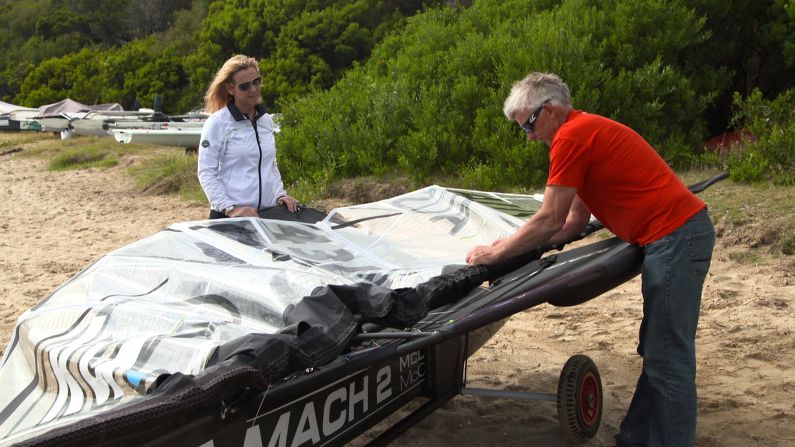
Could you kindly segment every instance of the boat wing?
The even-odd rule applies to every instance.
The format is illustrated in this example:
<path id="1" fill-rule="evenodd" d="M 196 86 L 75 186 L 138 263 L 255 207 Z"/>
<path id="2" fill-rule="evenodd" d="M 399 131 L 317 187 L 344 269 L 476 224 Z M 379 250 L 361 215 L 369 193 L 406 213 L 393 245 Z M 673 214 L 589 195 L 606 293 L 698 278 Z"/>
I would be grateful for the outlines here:
<path id="1" fill-rule="evenodd" d="M 433 186 L 379 202 L 337 209 L 317 223 L 246 218 L 178 223 L 149 237 L 105 255 L 20 316 L 0 366 L 0 440 L 19 440 L 53 427 L 87 418 L 143 397 L 160 378 L 175 374 L 200 375 L 211 363 L 219 348 L 251 334 L 278 334 L 289 326 L 284 315 L 322 286 L 364 284 L 387 289 L 411 288 L 441 274 L 452 265 L 461 265 L 469 248 L 512 233 L 541 203 L 539 197 L 454 190 Z"/>
<path id="2" fill-rule="evenodd" d="M 498 265 L 464 266 L 464 256 L 474 246 L 511 234 L 541 207 L 541 197 L 457 190 L 433 186 L 382 201 L 338 209 L 321 219 L 307 209 L 286 219 L 244 218 L 179 223 L 99 259 L 29 311 L 21 315 L 0 366 L 0 444 L 32 439 L 55 445 L 84 445 L 113 439 L 122 446 L 133 437 L 147 441 L 149 433 L 174 430 L 165 422 L 192 413 L 214 414 L 256 394 L 265 406 L 269 390 L 278 395 L 315 391 L 299 387 L 301 383 L 316 385 L 307 372 L 317 368 L 338 377 L 358 368 L 435 345 L 488 326 L 524 309 L 546 302 L 561 306 L 575 305 L 603 293 L 639 273 L 641 250 L 612 237 L 570 250 L 548 253 L 556 247 L 542 247 Z M 351 344 L 384 337 L 395 342 Z M 700 190 L 723 177 L 719 176 L 695 186 Z"/>

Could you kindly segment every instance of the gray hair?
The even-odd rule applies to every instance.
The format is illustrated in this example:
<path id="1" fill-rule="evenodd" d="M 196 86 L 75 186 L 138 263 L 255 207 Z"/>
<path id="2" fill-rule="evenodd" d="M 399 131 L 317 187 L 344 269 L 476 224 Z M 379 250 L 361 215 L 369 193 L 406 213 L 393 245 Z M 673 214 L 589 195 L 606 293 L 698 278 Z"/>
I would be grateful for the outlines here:
<path id="1" fill-rule="evenodd" d="M 514 84 L 509 95 L 504 102 L 503 112 L 509 120 L 514 120 L 517 112 L 524 110 L 531 110 L 537 107 L 542 103 L 547 100 L 552 103 L 566 106 L 570 105 L 570 93 L 567 84 L 563 82 L 557 74 L 534 72 Z"/>

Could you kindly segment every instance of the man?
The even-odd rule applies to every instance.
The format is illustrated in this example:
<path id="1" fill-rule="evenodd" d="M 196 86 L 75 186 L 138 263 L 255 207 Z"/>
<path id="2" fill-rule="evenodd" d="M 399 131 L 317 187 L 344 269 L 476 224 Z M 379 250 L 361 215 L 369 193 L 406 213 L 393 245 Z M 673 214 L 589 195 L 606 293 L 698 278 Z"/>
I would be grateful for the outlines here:
<path id="1" fill-rule="evenodd" d="M 644 255 L 642 270 L 643 315 L 638 352 L 643 358 L 643 368 L 631 403 L 616 439 L 619 446 L 694 446 L 697 408 L 695 377 L 696 369 L 695 336 L 704 279 L 709 268 L 715 236 L 704 202 L 689 191 L 651 146 L 633 130 L 615 121 L 571 108 L 568 86 L 555 74 L 532 73 L 515 84 L 504 105 L 505 116 L 517 122 L 527 134 L 527 139 L 544 141 L 550 147 L 550 166 L 543 204 L 540 210 L 511 236 L 487 246 L 474 247 L 466 257 L 469 264 L 491 263 L 523 253 L 539 246 L 566 241 L 583 231 L 592 214 L 617 236 L 641 247 Z"/>

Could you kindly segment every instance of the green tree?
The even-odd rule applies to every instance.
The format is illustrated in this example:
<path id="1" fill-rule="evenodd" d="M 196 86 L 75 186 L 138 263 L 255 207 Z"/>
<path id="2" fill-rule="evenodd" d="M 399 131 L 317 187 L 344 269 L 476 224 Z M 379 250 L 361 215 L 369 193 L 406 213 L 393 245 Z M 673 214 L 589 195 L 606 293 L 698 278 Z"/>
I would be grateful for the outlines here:
<path id="1" fill-rule="evenodd" d="M 79 52 L 57 58 L 48 59 L 37 66 L 25 79 L 21 86 L 21 91 L 15 100 L 20 104 L 33 107 L 59 101 L 65 98 L 70 98 L 84 103 L 91 104 L 97 103 L 101 96 L 100 90 L 97 88 L 101 64 L 101 52 L 92 48 L 85 48 Z"/>
<path id="2" fill-rule="evenodd" d="M 70 57 L 86 49 L 101 53 L 116 49 L 122 52 L 126 44 L 142 36 L 148 36 L 155 32 L 160 33 L 157 40 L 147 42 L 158 46 L 156 52 L 163 52 L 166 61 L 173 57 L 167 51 L 169 43 L 162 43 L 169 37 L 174 37 L 176 49 L 192 51 L 196 46 L 185 43 L 193 37 L 165 33 L 174 24 L 176 33 L 202 21 L 208 0 L 180 0 L 168 2 L 149 0 L 31 0 L 25 2 L 0 1 L 0 44 L 4 50 L 0 55 L 0 97 L 10 100 L 17 98 L 22 101 L 38 101 L 68 92 L 72 95 L 84 95 L 80 87 L 69 88 L 50 84 L 36 88 L 32 82 L 22 91 L 26 78 L 35 73 L 36 79 L 40 80 L 43 72 L 68 70 L 71 66 L 84 68 L 90 65 L 74 61 Z M 96 84 L 90 97 L 112 98 L 112 92 L 123 88 L 118 84 Z M 202 15 L 197 21 L 189 14 Z M 114 101 L 124 102 L 126 98 L 120 97 Z M 126 66 L 134 71 L 138 66 Z M 77 73 L 73 77 L 80 78 L 83 74 Z"/>
<path id="3" fill-rule="evenodd" d="M 711 135 L 725 131 L 733 113 L 733 92 L 739 92 L 743 96 L 749 96 L 753 90 L 758 88 L 766 98 L 771 99 L 794 85 L 795 75 L 795 3 L 788 0 L 687 0 L 683 2 L 705 19 L 704 29 L 708 37 L 699 44 L 688 48 L 683 56 L 681 65 L 689 72 L 698 74 L 702 67 L 723 67 L 726 71 L 719 77 L 724 83 L 707 111 L 708 123 Z"/>
<path id="4" fill-rule="evenodd" d="M 442 0 L 403 0 L 399 2 L 379 0 L 235 0 L 237 1 L 212 3 L 199 38 L 198 50 L 187 58 L 186 64 L 191 85 L 207 86 L 220 65 L 233 54 L 246 54 L 257 58 L 263 70 L 263 90 L 267 105 L 273 108 L 279 105 L 282 97 L 304 94 L 314 89 L 325 89 L 331 86 L 354 61 L 363 61 L 368 57 L 373 46 L 391 32 L 402 27 L 404 16 L 422 10 L 424 3 L 439 4 Z"/>
<path id="5" fill-rule="evenodd" d="M 165 52 L 141 66 L 134 72 L 128 74 L 125 78 L 125 88 L 135 93 L 139 102 L 150 107 L 155 101 L 155 96 L 160 96 L 162 100 L 162 105 L 164 113 L 175 114 L 188 110 L 182 100 L 182 95 L 187 86 L 187 77 L 182 64 L 182 58 L 169 52 Z"/>

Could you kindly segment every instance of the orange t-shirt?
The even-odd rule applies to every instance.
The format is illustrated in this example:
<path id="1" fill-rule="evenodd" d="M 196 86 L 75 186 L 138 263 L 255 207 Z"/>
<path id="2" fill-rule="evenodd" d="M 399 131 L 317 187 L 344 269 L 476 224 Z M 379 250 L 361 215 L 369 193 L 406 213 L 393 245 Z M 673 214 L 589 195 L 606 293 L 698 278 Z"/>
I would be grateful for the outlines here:
<path id="1" fill-rule="evenodd" d="M 654 149 L 637 133 L 625 125 L 601 116 L 573 110 L 554 136 L 550 149 L 550 166 L 547 184 L 577 188 L 577 194 L 594 216 L 616 235 L 627 242 L 643 246 L 660 239 L 679 227 L 706 206 L 704 202 L 692 193 L 687 188 Z"/>

